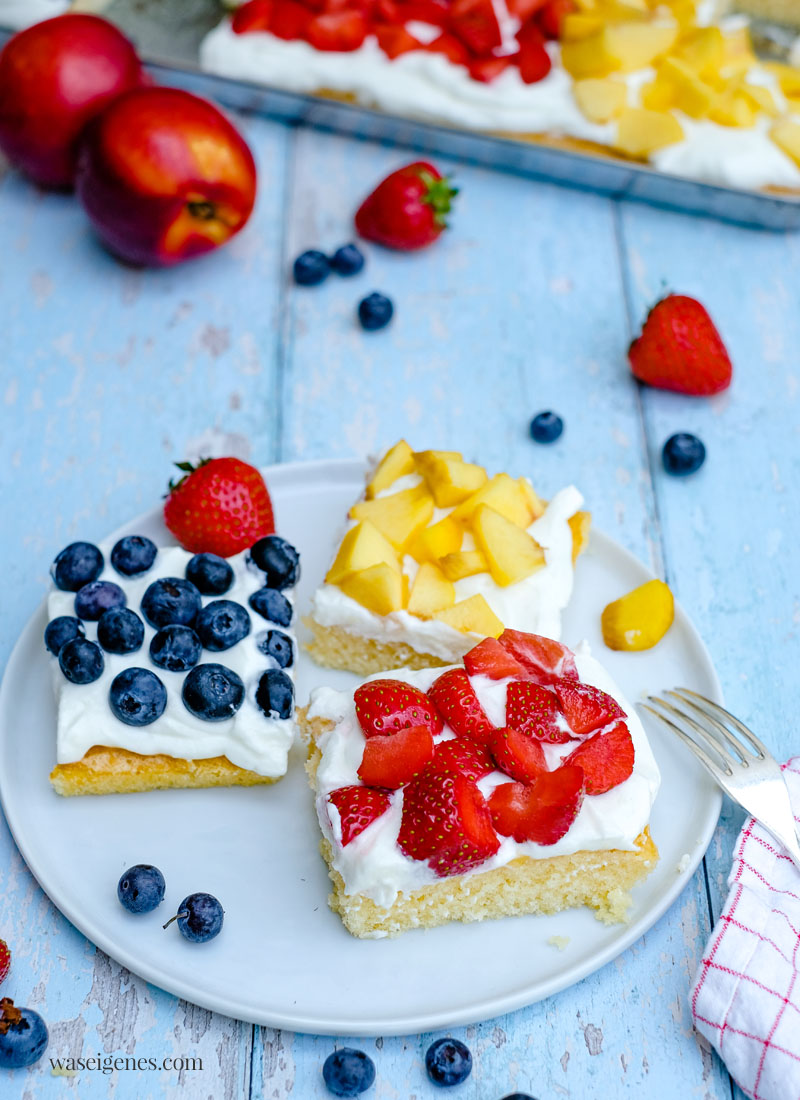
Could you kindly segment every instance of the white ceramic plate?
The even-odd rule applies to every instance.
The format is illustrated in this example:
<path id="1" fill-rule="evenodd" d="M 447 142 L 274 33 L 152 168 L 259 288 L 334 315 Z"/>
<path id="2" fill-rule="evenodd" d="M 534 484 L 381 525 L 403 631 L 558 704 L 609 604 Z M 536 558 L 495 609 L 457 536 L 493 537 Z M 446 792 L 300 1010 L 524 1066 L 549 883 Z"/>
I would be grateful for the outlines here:
<path id="1" fill-rule="evenodd" d="M 351 937 L 327 907 L 328 878 L 318 851 L 318 830 L 299 750 L 294 751 L 287 779 L 267 788 L 187 791 L 63 799 L 54 794 L 47 779 L 54 762 L 55 710 L 42 634 L 46 621 L 43 605 L 29 622 L 11 656 L 0 694 L 0 800 L 21 853 L 52 902 L 97 946 L 142 978 L 198 1005 L 251 1022 L 305 1032 L 360 1036 L 416 1033 L 490 1018 L 552 995 L 606 964 L 647 931 L 688 883 L 711 838 L 721 805 L 721 795 L 684 747 L 650 731 L 664 781 L 650 823 L 662 860 L 636 892 L 636 910 L 629 926 L 604 927 L 586 910 L 414 931 L 393 940 L 361 941 Z M 565 617 L 564 640 L 574 644 L 585 636 L 631 699 L 678 683 L 720 700 L 720 686 L 700 638 L 680 608 L 669 634 L 654 650 L 639 654 L 614 654 L 604 648 L 599 632 L 600 611 L 607 602 L 650 577 L 644 567 L 613 541 L 597 533 L 579 564 L 572 608 Z M 339 461 L 277 466 L 264 471 L 275 505 L 279 532 L 296 544 L 302 553 L 303 573 L 296 600 L 300 615 L 323 575 L 345 512 L 363 486 L 363 464 Z M 223 934 L 207 945 L 192 945 L 163 923 L 187 893 L 208 890 L 222 901 L 226 912 Z M 167 897 L 157 913 L 136 917 L 123 910 L 116 897 L 116 882 L 128 865 L 152 862 L 166 874 Z M 356 676 L 319 669 L 302 655 L 298 662 L 298 702 L 305 702 L 311 688 L 322 683 L 355 685 Z M 144 533 L 163 543 L 170 540 L 157 509 L 115 533 Z M 553 934 L 570 938 L 564 952 L 547 944 Z M 491 967 L 464 966 L 469 958 L 490 958 Z"/>

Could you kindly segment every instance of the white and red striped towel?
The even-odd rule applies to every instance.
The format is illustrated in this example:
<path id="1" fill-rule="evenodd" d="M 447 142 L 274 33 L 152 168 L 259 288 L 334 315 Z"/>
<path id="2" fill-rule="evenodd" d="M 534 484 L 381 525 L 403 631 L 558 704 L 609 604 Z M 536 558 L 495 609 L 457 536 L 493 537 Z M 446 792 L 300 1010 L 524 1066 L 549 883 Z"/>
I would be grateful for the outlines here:
<path id="1" fill-rule="evenodd" d="M 740 1088 L 755 1100 L 800 1100 L 800 872 L 773 838 L 751 818 L 745 823 L 736 845 L 725 907 L 710 937 L 689 999 L 696 1028 L 713 1044 Z M 800 755 L 783 766 L 797 822 L 800 826 Z"/>

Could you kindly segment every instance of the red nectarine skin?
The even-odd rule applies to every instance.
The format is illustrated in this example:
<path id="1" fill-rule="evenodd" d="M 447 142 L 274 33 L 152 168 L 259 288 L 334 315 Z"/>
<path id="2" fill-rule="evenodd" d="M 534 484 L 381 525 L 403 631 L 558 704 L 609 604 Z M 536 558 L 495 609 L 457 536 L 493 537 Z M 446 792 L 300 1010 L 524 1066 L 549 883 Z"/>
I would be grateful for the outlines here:
<path id="1" fill-rule="evenodd" d="M 13 36 L 0 53 L 0 147 L 10 161 L 43 187 L 68 188 L 73 184 L 77 141 L 86 122 L 117 95 L 142 83 L 143 71 L 134 47 L 114 25 L 93 15 L 67 14 L 38 23 Z"/>
<path id="2" fill-rule="evenodd" d="M 133 90 L 116 99 L 87 128 L 82 139 L 76 181 L 77 193 L 103 243 L 114 253 L 129 262 L 142 265 L 170 265 L 218 247 L 241 229 L 249 218 L 255 201 L 256 169 L 249 147 L 230 121 L 210 102 L 176 88 L 150 87 Z"/>

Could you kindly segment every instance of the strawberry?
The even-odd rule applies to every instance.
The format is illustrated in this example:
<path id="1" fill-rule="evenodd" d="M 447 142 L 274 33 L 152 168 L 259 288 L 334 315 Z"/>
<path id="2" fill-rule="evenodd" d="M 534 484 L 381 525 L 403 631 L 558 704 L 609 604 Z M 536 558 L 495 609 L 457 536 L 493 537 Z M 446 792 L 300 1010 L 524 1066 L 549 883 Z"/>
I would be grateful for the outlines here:
<path id="1" fill-rule="evenodd" d="M 423 48 L 423 44 L 402 26 L 383 24 L 377 24 L 374 29 L 379 46 L 390 59 L 394 59 L 402 54 Z"/>
<path id="2" fill-rule="evenodd" d="M 506 706 L 506 723 L 519 732 L 550 743 L 565 743 L 572 739 L 570 732 L 559 723 L 561 714 L 554 694 L 539 684 L 528 681 L 514 681 L 508 684 Z"/>
<path id="3" fill-rule="evenodd" d="M 597 733 L 583 742 L 564 760 L 563 764 L 579 765 L 584 771 L 586 793 L 590 795 L 602 794 L 626 780 L 632 773 L 635 755 L 634 745 L 626 722 L 620 721 L 606 733 Z"/>
<path id="4" fill-rule="evenodd" d="M 450 740 L 438 743 L 435 747 L 433 760 L 430 767 L 440 772 L 448 771 L 463 775 L 469 779 L 477 781 L 494 770 L 494 764 L 488 752 L 476 742 L 466 737 L 457 737 Z"/>
<path id="5" fill-rule="evenodd" d="M 452 199 L 457 192 L 446 177 L 442 177 L 434 166 L 426 162 L 414 162 L 395 171 L 385 178 L 363 202 L 355 215 L 355 226 L 361 236 L 390 248 L 401 250 L 415 250 L 425 247 L 437 239 L 446 227 L 445 215 L 449 212 Z"/>
<path id="6" fill-rule="evenodd" d="M 547 0 L 508 0 L 507 5 L 509 14 L 519 19 L 521 24 L 527 23 L 529 19 L 549 1 Z"/>
<path id="7" fill-rule="evenodd" d="M 400 0 L 398 7 L 401 22 L 418 21 L 434 26 L 445 27 L 448 21 L 449 13 L 449 3 L 445 0 Z"/>
<path id="8" fill-rule="evenodd" d="M 184 548 L 193 552 L 211 552 L 224 557 L 228 557 L 250 547 L 261 537 L 275 532 L 271 499 L 265 482 L 256 468 L 236 458 L 201 459 L 197 468 L 186 462 L 176 464 L 185 476 L 176 483 L 171 482 L 163 511 L 166 526 Z"/>
<path id="9" fill-rule="evenodd" d="M 336 806 L 340 817 L 342 845 L 346 846 L 368 826 L 388 809 L 390 804 L 390 795 L 385 791 L 365 786 L 352 785 L 333 790 L 327 799 Z"/>
<path id="10" fill-rule="evenodd" d="M 460 39 L 473 55 L 483 57 L 502 44 L 502 37 L 497 17 L 491 0 L 452 0 L 450 7 L 449 29 Z"/>
<path id="11" fill-rule="evenodd" d="M 4 940 L 0 939 L 0 985 L 4 980 L 9 972 L 11 964 L 11 954 L 7 944 Z"/>
<path id="12" fill-rule="evenodd" d="M 594 686 L 570 680 L 560 679 L 552 685 L 554 693 L 574 735 L 581 736 L 603 727 L 615 719 L 626 717 L 625 713 L 613 697 Z"/>
<path id="13" fill-rule="evenodd" d="M 575 0 L 548 0 L 538 13 L 536 21 L 539 28 L 546 38 L 556 40 L 560 38 L 563 22 L 566 15 L 576 10 Z"/>
<path id="14" fill-rule="evenodd" d="M 458 37 L 444 30 L 437 38 L 426 44 L 425 48 L 428 52 L 443 53 L 449 60 L 455 64 L 468 65 L 471 57 L 468 50 Z"/>
<path id="15" fill-rule="evenodd" d="M 522 664 L 503 646 L 494 638 L 486 638 L 464 655 L 463 660 L 467 673 L 471 676 L 482 674 L 492 679 L 502 679 L 510 677 L 524 678 L 525 670 Z"/>
<path id="16" fill-rule="evenodd" d="M 434 756 L 434 741 L 428 726 L 421 725 L 401 729 L 385 735 L 372 736 L 367 738 L 361 763 L 358 770 L 358 777 L 368 786 L 396 789 L 404 785 L 420 773 Z"/>
<path id="17" fill-rule="evenodd" d="M 363 732 L 368 739 L 375 736 L 391 734 L 401 729 L 423 725 L 429 729 L 432 735 L 436 735 L 442 731 L 442 720 L 427 695 L 417 688 L 399 680 L 384 678 L 366 682 L 357 688 L 354 695 L 356 717 Z"/>
<path id="18" fill-rule="evenodd" d="M 526 669 L 526 678 L 542 684 L 548 684 L 561 677 L 575 680 L 579 679 L 573 653 L 565 646 L 556 641 L 543 636 L 509 629 L 505 629 L 497 641 Z"/>
<path id="19" fill-rule="evenodd" d="M 463 776 L 429 769 L 409 784 L 404 790 L 402 820 L 398 836 L 398 846 L 410 858 L 428 861 L 433 871 L 441 877 L 462 873 L 483 862 L 497 851 L 500 843 L 492 825 L 487 804 L 476 784 Z"/>
<path id="20" fill-rule="evenodd" d="M 495 730 L 489 744 L 489 748 L 498 767 L 512 778 L 526 782 L 534 780 L 543 772 L 548 770 L 541 742 L 509 726 L 504 728 Z"/>
<path id="21" fill-rule="evenodd" d="M 273 0 L 250 0 L 237 9 L 232 18 L 232 31 L 237 34 L 242 34 L 254 31 L 269 31 Z"/>
<path id="22" fill-rule="evenodd" d="M 312 18 L 312 13 L 309 8 L 295 0 L 274 0 L 273 10 L 269 29 L 272 34 L 284 40 L 305 39 L 308 27 Z"/>
<path id="23" fill-rule="evenodd" d="M 310 45 L 319 51 L 340 52 L 348 52 L 356 50 L 364 43 L 368 30 L 367 22 L 362 12 L 347 10 L 321 14 L 314 17 L 310 22 L 306 30 L 306 38 Z"/>
<path id="24" fill-rule="evenodd" d="M 566 834 L 579 812 L 584 796 L 582 768 L 574 766 L 561 766 L 555 771 L 542 773 L 530 784 L 517 782 L 499 785 L 489 797 L 489 809 L 494 827 L 501 835 L 513 837 L 518 842 L 533 841 L 541 845 L 553 844 Z"/>
<path id="25" fill-rule="evenodd" d="M 551 60 L 546 48 L 543 34 L 535 23 L 527 23 L 516 35 L 519 44 L 518 65 L 523 82 L 530 84 L 538 82 L 549 74 L 552 64 Z"/>
<path id="26" fill-rule="evenodd" d="M 516 54 L 497 57 L 492 56 L 481 58 L 476 58 L 470 61 L 468 66 L 470 75 L 474 80 L 484 83 L 491 83 L 516 60 Z M 487 639 L 493 641 L 496 639 Z"/>
<path id="27" fill-rule="evenodd" d="M 428 695 L 439 712 L 457 736 L 464 736 L 484 746 L 488 743 L 494 728 L 483 709 L 465 671 L 461 669 L 450 669 L 437 678 L 428 691 Z"/>
<path id="28" fill-rule="evenodd" d="M 732 364 L 724 344 L 706 309 L 692 297 L 670 294 L 655 304 L 649 312 L 640 335 L 629 347 L 628 355 L 633 375 L 641 381 L 653 386 L 692 395 L 711 395 L 722 391 L 730 385 L 732 377 Z"/>

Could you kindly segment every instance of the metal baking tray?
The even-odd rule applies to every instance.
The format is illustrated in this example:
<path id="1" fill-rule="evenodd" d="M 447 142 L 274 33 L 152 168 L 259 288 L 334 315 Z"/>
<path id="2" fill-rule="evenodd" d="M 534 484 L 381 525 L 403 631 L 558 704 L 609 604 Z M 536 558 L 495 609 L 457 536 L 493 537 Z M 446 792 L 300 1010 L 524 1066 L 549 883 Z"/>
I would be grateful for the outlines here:
<path id="1" fill-rule="evenodd" d="M 800 197 L 716 186 L 665 174 L 647 166 L 606 157 L 404 119 L 350 104 L 291 93 L 259 84 L 223 78 L 202 72 L 197 64 L 200 40 L 219 21 L 221 10 L 217 0 L 113 0 L 102 11 L 132 38 L 158 81 L 183 87 L 236 109 L 254 112 L 287 124 L 302 125 L 445 156 L 620 199 L 629 199 L 754 227 L 781 230 L 800 230 Z"/>

